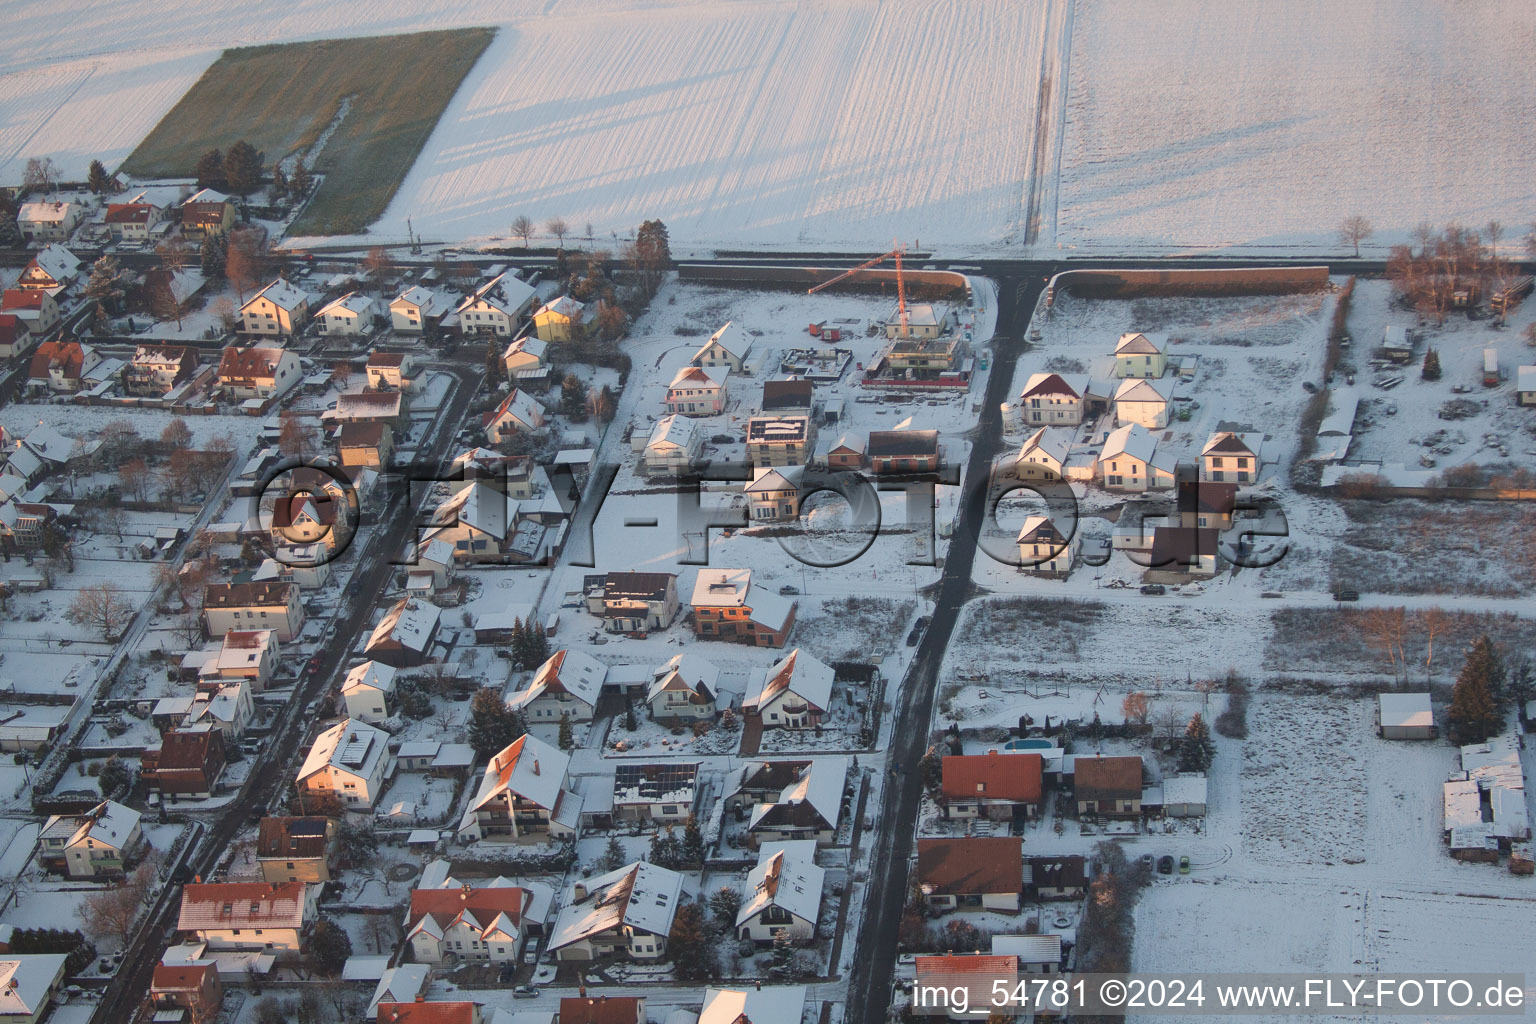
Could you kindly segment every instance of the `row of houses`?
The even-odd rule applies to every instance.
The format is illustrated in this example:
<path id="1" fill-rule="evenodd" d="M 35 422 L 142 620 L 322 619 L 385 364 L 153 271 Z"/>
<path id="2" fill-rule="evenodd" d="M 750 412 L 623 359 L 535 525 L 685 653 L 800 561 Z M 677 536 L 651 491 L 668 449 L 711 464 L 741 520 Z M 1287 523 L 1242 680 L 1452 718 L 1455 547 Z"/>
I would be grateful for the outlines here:
<path id="1" fill-rule="evenodd" d="M 101 227 L 110 238 L 120 241 L 145 242 L 165 239 L 178 229 L 183 237 L 195 240 L 224 236 L 238 224 L 238 212 L 231 197 L 206 187 L 184 198 L 160 195 L 161 190 L 143 190 L 121 202 L 108 203 L 100 212 L 91 204 L 80 200 L 49 200 L 23 203 L 18 207 L 16 222 L 25 242 L 31 246 L 66 242 L 98 212 Z"/>
<path id="2" fill-rule="evenodd" d="M 989 751 L 983 754 L 943 756 L 938 801 L 942 817 L 953 820 L 985 819 L 1008 822 L 1038 817 L 1048 785 L 1070 794 L 1079 817 L 1133 820 L 1149 814 L 1170 817 L 1199 817 L 1206 813 L 1206 778 L 1200 773 L 1183 773 L 1167 776 L 1152 786 L 1145 781 L 1141 756 L 1070 755 L 1051 747 L 1039 752 Z"/>

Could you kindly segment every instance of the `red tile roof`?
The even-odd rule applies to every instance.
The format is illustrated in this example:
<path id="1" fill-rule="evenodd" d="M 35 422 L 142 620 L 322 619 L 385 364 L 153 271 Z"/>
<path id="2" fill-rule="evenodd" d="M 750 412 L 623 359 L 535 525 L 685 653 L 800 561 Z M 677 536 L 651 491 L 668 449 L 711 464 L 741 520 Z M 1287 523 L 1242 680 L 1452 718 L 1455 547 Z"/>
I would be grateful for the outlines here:
<path id="1" fill-rule="evenodd" d="M 157 993 L 200 989 L 210 973 L 216 974 L 217 966 L 213 962 L 202 964 L 162 964 L 155 967 L 153 972 L 151 991 Z"/>
<path id="2" fill-rule="evenodd" d="M 110 224 L 135 223 L 147 223 L 155 209 L 151 204 L 143 203 L 128 203 L 124 204 L 108 204 L 104 223 Z"/>
<path id="3" fill-rule="evenodd" d="M 1142 792 L 1142 764 L 1139 756 L 1123 756 L 1103 757 L 1079 756 L 1074 759 L 1074 793 L 1077 800 L 1140 799 Z"/>
<path id="4" fill-rule="evenodd" d="M 79 342 L 45 341 L 33 353 L 28 374 L 33 379 L 47 379 L 53 369 L 58 368 L 65 379 L 78 379 L 84 364 L 84 350 Z"/>
<path id="5" fill-rule="evenodd" d="M 0 314 L 0 344 L 12 345 L 16 343 L 19 337 L 28 331 L 19 318 L 11 314 Z"/>
<path id="6" fill-rule="evenodd" d="M 942 795 L 947 800 L 997 799 L 1018 803 L 1039 803 L 1042 793 L 1043 760 L 1040 754 L 991 752 L 981 755 L 946 755 L 942 761 Z"/>
<path id="7" fill-rule="evenodd" d="M 505 914 L 515 924 L 520 924 L 521 914 L 528 900 L 528 892 L 520 887 L 465 887 L 460 888 L 418 889 L 411 893 L 407 927 L 408 933 L 423 917 L 430 916 L 442 927 L 446 927 L 465 911 L 470 912 L 482 927 L 488 926 L 500 914 Z"/>
<path id="8" fill-rule="evenodd" d="M 475 1003 L 466 1001 L 448 1002 L 435 1002 L 419 1001 L 408 1003 L 380 1002 L 377 1007 L 377 1019 L 380 1024 L 476 1024 L 478 1017 Z"/>
<path id="9" fill-rule="evenodd" d="M 184 931 L 264 927 L 300 927 L 303 923 L 306 900 L 306 882 L 271 883 L 234 883 L 193 883 L 184 886 L 177 928 Z"/>
<path id="10" fill-rule="evenodd" d="M 567 997 L 561 999 L 559 1011 L 560 1024 L 635 1024 L 640 1019 L 640 1009 L 643 1001 L 642 997 Z"/>
<path id="11" fill-rule="evenodd" d="M 953 895 L 1019 893 L 1022 889 L 1023 869 L 1022 840 L 1016 837 L 978 837 L 946 839 L 918 839 L 918 883 L 932 893 Z"/>
<path id="12" fill-rule="evenodd" d="M 32 289 L 6 289 L 0 301 L 0 309 L 9 310 L 41 310 L 47 297 L 47 291 Z"/>

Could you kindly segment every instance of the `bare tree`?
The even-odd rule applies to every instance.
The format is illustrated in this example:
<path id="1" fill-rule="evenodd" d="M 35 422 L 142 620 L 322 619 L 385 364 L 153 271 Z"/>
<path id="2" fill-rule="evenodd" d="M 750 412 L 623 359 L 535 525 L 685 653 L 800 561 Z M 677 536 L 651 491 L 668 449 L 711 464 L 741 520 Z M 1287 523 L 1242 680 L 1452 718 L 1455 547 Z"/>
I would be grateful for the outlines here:
<path id="1" fill-rule="evenodd" d="M 192 257 L 192 253 L 184 240 L 181 236 L 171 236 L 157 247 L 157 251 L 164 269 L 173 274 L 185 269 Z"/>
<path id="2" fill-rule="evenodd" d="M 283 413 L 278 445 L 283 454 L 299 458 L 307 458 L 314 454 L 316 447 L 315 428 L 311 423 L 291 411 Z"/>
<path id="3" fill-rule="evenodd" d="M 1139 691 L 1134 691 L 1126 695 L 1122 704 L 1122 711 L 1124 718 L 1127 722 L 1133 721 L 1140 726 L 1146 726 L 1151 710 L 1150 700 L 1146 693 Z"/>
<path id="4" fill-rule="evenodd" d="M 1426 655 L 1425 659 L 1426 677 L 1426 685 L 1430 682 L 1432 675 L 1432 663 L 1435 639 L 1450 628 L 1452 620 L 1449 614 L 1439 607 L 1430 607 L 1418 613 L 1417 620 L 1424 633 L 1426 640 Z"/>
<path id="5" fill-rule="evenodd" d="M 182 326 L 184 312 L 182 303 L 177 299 L 173 285 L 169 280 L 152 283 L 149 289 L 148 302 L 150 313 L 157 320 L 162 322 L 175 320 L 178 332 Z"/>
<path id="6" fill-rule="evenodd" d="M 124 495 L 139 501 L 146 501 L 151 477 L 151 473 L 144 459 L 135 457 L 119 466 L 118 475 L 120 487 Z"/>
<path id="7" fill-rule="evenodd" d="M 569 232 L 569 225 L 562 219 L 557 217 L 549 220 L 546 225 L 546 231 L 557 238 L 558 245 L 563 248 L 563 239 Z"/>
<path id="8" fill-rule="evenodd" d="M 520 215 L 511 222 L 511 231 L 513 235 L 522 238 L 524 248 L 528 247 L 531 234 L 535 230 L 535 225 L 529 217 Z"/>
<path id="9" fill-rule="evenodd" d="M 160 438 L 161 444 L 170 450 L 178 452 L 183 451 L 190 447 L 192 439 L 192 434 L 188 425 L 182 417 L 178 416 L 172 419 L 163 430 Z"/>
<path id="10" fill-rule="evenodd" d="M 1358 258 L 1360 254 L 1360 245 L 1373 234 L 1373 229 L 1369 220 L 1362 216 L 1356 215 L 1347 218 L 1342 222 L 1338 230 L 1338 238 L 1341 245 L 1353 245 L 1354 257 Z"/>
<path id="11" fill-rule="evenodd" d="M 389 278 L 394 271 L 393 262 L 387 250 L 381 246 L 374 246 L 369 249 L 361 265 L 362 269 L 375 288 L 381 287 L 384 281 Z"/>
<path id="12" fill-rule="evenodd" d="M 1388 660 L 1394 676 L 1394 682 L 1399 681 L 1399 669 L 1407 670 L 1402 648 L 1406 628 L 1406 611 L 1403 607 L 1389 608 L 1372 608 L 1361 615 L 1359 621 L 1361 631 L 1368 642 L 1377 647 Z"/>
<path id="13" fill-rule="evenodd" d="M 211 308 L 214 318 L 224 333 L 233 333 L 239 322 L 239 313 L 232 301 L 226 295 L 216 300 Z"/>
<path id="14" fill-rule="evenodd" d="M 354 372 L 351 363 L 344 360 L 338 360 L 333 364 L 331 378 L 333 383 L 339 391 L 345 391 Z"/>
<path id="15" fill-rule="evenodd" d="M 226 259 L 225 276 L 235 288 L 243 305 L 249 291 L 255 290 L 265 279 L 269 272 L 271 255 L 270 244 L 264 231 L 258 228 L 249 228 L 231 233 Z"/>
<path id="16" fill-rule="evenodd" d="M 59 176 L 57 168 L 51 157 L 29 158 L 26 164 L 22 181 L 25 188 L 29 190 L 46 192 L 52 189 L 57 182 Z"/>
<path id="17" fill-rule="evenodd" d="M 147 858 L 117 885 L 87 898 L 76 912 L 88 933 L 104 941 L 119 938 L 126 942 L 131 937 L 138 914 L 152 896 L 158 870 L 154 859 Z"/>
<path id="18" fill-rule="evenodd" d="M 115 584 L 108 581 L 79 590 L 65 616 L 76 623 L 93 627 L 100 632 L 105 640 L 110 640 L 124 629 L 133 616 L 132 606 Z"/>

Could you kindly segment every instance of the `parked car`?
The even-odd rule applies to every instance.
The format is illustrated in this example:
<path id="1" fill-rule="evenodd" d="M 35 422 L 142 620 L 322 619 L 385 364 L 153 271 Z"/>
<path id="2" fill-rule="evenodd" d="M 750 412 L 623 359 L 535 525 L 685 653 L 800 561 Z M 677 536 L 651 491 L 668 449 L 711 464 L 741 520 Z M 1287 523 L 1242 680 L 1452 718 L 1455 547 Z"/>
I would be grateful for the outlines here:
<path id="1" fill-rule="evenodd" d="M 1150 872 L 1154 869 L 1154 863 L 1155 859 L 1152 854 L 1148 853 L 1140 856 L 1140 862 L 1143 868 Z"/>
<path id="2" fill-rule="evenodd" d="M 1166 594 L 1166 586 L 1162 584 L 1147 584 L 1140 587 L 1140 592 L 1144 595 L 1157 596 Z"/>
<path id="3" fill-rule="evenodd" d="M 1179 874 L 1189 874 L 1190 870 L 1190 861 L 1189 856 L 1185 855 L 1180 857 L 1179 862 Z"/>
<path id="4" fill-rule="evenodd" d="M 514 988 L 513 993 L 514 998 L 536 998 L 539 994 L 539 989 L 528 985 L 521 985 Z"/>
<path id="5" fill-rule="evenodd" d="M 1305 391 L 1310 394 L 1317 394 L 1318 388 L 1316 384 L 1310 381 L 1303 381 L 1302 386 Z"/>
<path id="6" fill-rule="evenodd" d="M 1157 869 L 1159 873 L 1166 875 L 1172 874 L 1173 870 L 1173 858 L 1167 854 L 1158 859 Z"/>
<path id="7" fill-rule="evenodd" d="M 911 647 L 916 646 L 921 636 L 931 621 L 931 616 L 923 615 L 914 624 L 906 639 L 906 646 Z"/>
<path id="8" fill-rule="evenodd" d="M 782 596 L 792 596 L 799 595 L 800 592 L 798 588 L 792 585 L 784 585 L 779 588 L 779 594 Z"/>
<path id="9" fill-rule="evenodd" d="M 1333 596 L 1337 602 L 1355 602 L 1359 600 L 1359 594 L 1357 590 L 1344 588 L 1336 591 Z"/>

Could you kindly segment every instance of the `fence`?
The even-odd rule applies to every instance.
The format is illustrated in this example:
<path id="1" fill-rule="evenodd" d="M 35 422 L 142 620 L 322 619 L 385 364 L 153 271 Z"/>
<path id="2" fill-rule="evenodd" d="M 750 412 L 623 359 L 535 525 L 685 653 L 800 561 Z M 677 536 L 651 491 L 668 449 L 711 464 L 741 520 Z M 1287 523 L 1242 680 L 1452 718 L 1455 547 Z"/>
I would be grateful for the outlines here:
<path id="1" fill-rule="evenodd" d="M 1324 289 L 1329 283 L 1329 268 L 1325 266 L 1308 267 L 1255 267 L 1200 270 L 1068 270 L 1053 276 L 1046 291 L 1046 308 L 1053 306 L 1058 291 L 1067 291 L 1078 297 L 1103 299 L 1154 296 L 1227 296 L 1276 294 Z"/>

